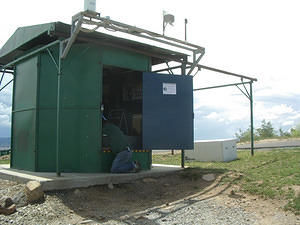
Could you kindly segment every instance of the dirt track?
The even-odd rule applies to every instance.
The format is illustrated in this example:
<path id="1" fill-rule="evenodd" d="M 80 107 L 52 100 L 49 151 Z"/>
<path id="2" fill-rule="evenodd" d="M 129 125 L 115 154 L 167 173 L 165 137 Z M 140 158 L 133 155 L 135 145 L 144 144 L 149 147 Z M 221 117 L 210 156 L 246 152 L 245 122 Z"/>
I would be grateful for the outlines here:
<path id="1" fill-rule="evenodd" d="M 171 176 L 163 177 L 154 179 L 149 178 L 128 184 L 116 185 L 111 189 L 106 186 L 97 186 L 89 188 L 71 190 L 60 192 L 52 192 L 46 193 L 45 201 L 41 203 L 18 208 L 19 211 L 9 216 L 0 215 L 0 224 L 295 224 L 300 223 L 300 218 L 289 212 L 284 212 L 282 209 L 285 203 L 280 201 L 266 201 L 255 196 L 251 196 L 240 192 L 237 186 L 226 185 L 222 183 L 222 177 L 227 176 L 234 176 L 234 178 L 239 179 L 240 174 L 218 174 L 217 180 L 209 182 L 201 179 L 201 170 L 194 173 L 188 173 L 184 171 Z M 11 196 L 23 191 L 24 186 L 13 182 L 0 180 L 0 196 L 6 195 Z"/>

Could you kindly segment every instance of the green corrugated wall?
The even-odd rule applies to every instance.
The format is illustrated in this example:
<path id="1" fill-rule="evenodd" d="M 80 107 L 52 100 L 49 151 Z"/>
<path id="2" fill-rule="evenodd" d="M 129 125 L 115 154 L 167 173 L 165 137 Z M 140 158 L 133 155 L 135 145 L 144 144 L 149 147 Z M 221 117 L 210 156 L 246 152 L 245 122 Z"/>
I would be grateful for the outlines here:
<path id="1" fill-rule="evenodd" d="M 112 153 L 104 153 L 101 148 L 102 144 L 101 134 L 102 126 L 100 114 L 100 105 L 102 97 L 102 74 L 103 66 L 107 65 L 141 71 L 149 71 L 151 61 L 149 57 L 126 51 L 107 47 L 98 47 L 86 44 L 75 44 L 62 64 L 61 97 L 61 116 L 60 167 L 63 172 L 108 172 L 110 168 L 113 157 Z M 51 58 L 47 52 L 43 52 L 38 56 L 17 65 L 17 72 L 14 86 L 13 123 L 12 138 L 13 142 L 12 167 L 21 169 L 37 171 L 55 171 L 56 167 L 56 120 L 57 86 L 57 69 Z M 134 158 L 140 160 L 144 169 L 150 169 L 151 163 L 151 152 L 134 152 Z M 51 52 L 58 63 L 58 47 L 51 47 Z M 24 138 L 28 141 L 24 144 Z"/>
<path id="2" fill-rule="evenodd" d="M 13 129 L 12 146 L 13 151 L 12 155 L 11 164 L 13 168 L 35 171 L 36 165 L 36 142 L 37 144 L 36 135 L 36 125 L 37 103 L 37 91 L 38 69 L 37 71 L 38 63 L 38 57 L 33 57 L 24 62 L 20 63 L 16 68 L 16 75 L 14 81 L 14 96 L 12 110 L 12 131 Z"/>

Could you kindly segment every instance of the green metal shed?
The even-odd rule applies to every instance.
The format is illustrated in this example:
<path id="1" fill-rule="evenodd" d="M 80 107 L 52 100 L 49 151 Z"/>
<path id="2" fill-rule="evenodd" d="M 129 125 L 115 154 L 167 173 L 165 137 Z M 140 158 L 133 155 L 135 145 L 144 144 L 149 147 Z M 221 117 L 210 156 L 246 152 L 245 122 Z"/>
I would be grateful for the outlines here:
<path id="1" fill-rule="evenodd" d="M 182 63 L 181 67 L 186 66 L 187 58 L 186 54 L 143 43 L 98 32 L 78 32 L 69 49 L 67 41 L 73 28 L 69 25 L 59 22 L 51 23 L 19 28 L 0 50 L 0 64 L 3 70 L 13 70 L 14 76 L 12 114 L 11 167 L 30 171 L 51 172 L 108 172 L 114 157 L 110 150 L 104 146 L 105 142 L 102 135 L 102 115 L 106 114 L 121 128 L 128 137 L 134 149 L 133 158 L 141 162 L 143 169 L 151 169 L 152 149 L 177 149 L 192 148 L 193 138 L 193 117 L 192 76 L 174 76 L 150 73 L 153 65 L 174 61 Z M 179 114 L 184 118 L 175 130 Z M 67 56 L 62 59 L 63 50 L 68 48 Z M 152 98 L 155 92 L 159 93 L 156 100 Z M 157 100 L 163 96 L 165 100 Z M 152 110 L 158 108 L 161 112 Z M 177 111 L 176 115 L 171 111 Z M 182 115 L 187 112 L 188 116 Z"/>
<path id="2" fill-rule="evenodd" d="M 0 50 L 0 71 L 2 75 L 0 81 L 0 91 L 13 81 L 12 121 L 11 138 L 11 168 L 43 172 L 56 172 L 58 176 L 62 172 L 109 172 L 114 157 L 102 132 L 102 117 L 105 116 L 122 130 L 134 151 L 133 158 L 141 162 L 143 170 L 151 169 L 152 150 L 163 149 L 181 149 L 181 166 L 184 167 L 184 150 L 193 149 L 193 78 L 199 70 L 203 69 L 241 78 L 241 83 L 194 89 L 195 91 L 236 85 L 250 101 L 251 133 L 251 153 L 254 154 L 253 129 L 253 110 L 252 83 L 258 79 L 198 64 L 205 53 L 205 49 L 197 45 L 102 17 L 97 12 L 85 11 L 72 16 L 72 25 L 56 22 L 19 28 Z M 2 77 L 8 73 L 13 74 L 13 79 L 1 88 Z M 127 34 L 126 38 L 109 35 L 110 31 Z M 177 76 L 172 73 L 174 69 L 180 70 L 179 74 L 188 76 Z M 153 72 L 153 66 L 161 64 L 161 68 Z M 100 28 L 108 32 L 95 32 Z M 237 86 L 244 85 L 245 92 Z M 166 70 L 169 74 L 157 74 Z M 246 83 L 250 85 L 250 91 L 245 87 Z M 140 39 L 135 42 L 132 37 Z M 174 63 L 170 67 L 169 62 Z"/>

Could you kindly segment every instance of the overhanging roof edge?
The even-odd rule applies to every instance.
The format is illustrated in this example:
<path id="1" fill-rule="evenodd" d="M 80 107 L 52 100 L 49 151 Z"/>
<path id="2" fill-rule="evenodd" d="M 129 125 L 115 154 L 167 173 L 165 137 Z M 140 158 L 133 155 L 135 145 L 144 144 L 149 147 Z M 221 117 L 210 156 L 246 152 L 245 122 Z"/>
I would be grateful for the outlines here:
<path id="1" fill-rule="evenodd" d="M 14 33 L 7 41 L 4 45 L 0 50 L 0 58 L 1 58 L 7 55 L 13 51 L 16 50 L 33 39 L 43 34 L 43 33 L 53 31 L 55 27 L 55 23 L 51 23 L 41 24 L 37 25 L 21 27 L 18 28 Z"/>
<path id="2" fill-rule="evenodd" d="M 24 46 L 29 43 L 34 43 L 31 45 L 35 45 L 46 44 L 33 39 L 38 38 L 44 35 L 49 35 L 53 37 L 52 41 L 56 39 L 63 38 L 67 38 L 70 33 L 71 25 L 60 22 L 52 22 L 50 23 L 42 24 L 30 26 L 22 27 L 18 28 L 14 33 L 8 40 L 0 50 L 0 64 L 5 64 L 22 55 L 22 52 L 25 52 Z M 189 55 L 183 53 L 156 46 L 141 42 L 125 38 L 115 36 L 100 32 L 94 32 L 89 34 L 81 33 L 80 32 L 80 36 L 87 36 L 87 38 L 109 41 L 123 45 L 129 45 L 141 48 L 145 51 L 157 52 L 161 54 L 174 56 L 175 54 L 178 58 L 182 58 Z"/>

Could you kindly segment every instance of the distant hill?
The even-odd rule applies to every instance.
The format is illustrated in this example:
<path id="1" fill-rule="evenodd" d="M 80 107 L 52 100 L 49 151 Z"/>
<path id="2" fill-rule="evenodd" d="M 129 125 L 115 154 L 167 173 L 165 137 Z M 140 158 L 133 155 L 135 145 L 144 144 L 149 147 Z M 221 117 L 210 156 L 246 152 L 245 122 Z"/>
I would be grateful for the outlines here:
<path id="1" fill-rule="evenodd" d="M 6 147 L 10 147 L 10 138 L 8 137 L 0 137 L 0 146 L 1 148 Z"/>

